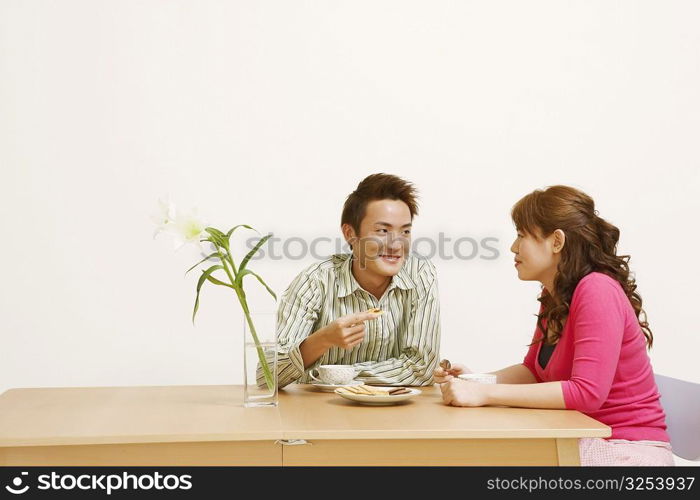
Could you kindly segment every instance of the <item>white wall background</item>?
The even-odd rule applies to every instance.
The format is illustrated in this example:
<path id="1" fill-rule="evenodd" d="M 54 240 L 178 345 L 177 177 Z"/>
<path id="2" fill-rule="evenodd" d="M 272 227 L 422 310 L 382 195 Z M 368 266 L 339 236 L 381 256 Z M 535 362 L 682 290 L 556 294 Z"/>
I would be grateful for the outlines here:
<path id="1" fill-rule="evenodd" d="M 197 326 L 190 324 L 196 276 L 182 276 L 198 255 L 188 248 L 174 254 L 167 239 L 153 239 L 150 216 L 165 193 L 185 209 L 195 205 L 218 227 L 246 222 L 282 238 L 337 236 L 343 199 L 366 174 L 382 171 L 398 174 L 418 184 L 423 208 L 415 226 L 415 237 L 497 237 L 500 257 L 495 260 L 450 261 L 437 258 L 443 313 L 443 354 L 479 370 L 492 370 L 521 360 L 534 327 L 537 285 L 517 281 L 509 248 L 513 233 L 508 210 L 519 197 L 536 188 L 558 183 L 576 185 L 596 198 L 600 214 L 622 228 L 621 251 L 630 254 L 657 344 L 650 354 L 656 371 L 700 383 L 700 329 L 697 322 L 700 189 L 700 29 L 700 4 L 693 1 L 281 1 L 0 1 L 0 257 L 3 286 L 0 290 L 0 392 L 13 387 L 240 383 L 242 377 L 241 314 L 233 296 L 216 287 L 204 289 Z M 303 260 L 259 261 L 254 266 L 279 293 L 312 257 Z"/>

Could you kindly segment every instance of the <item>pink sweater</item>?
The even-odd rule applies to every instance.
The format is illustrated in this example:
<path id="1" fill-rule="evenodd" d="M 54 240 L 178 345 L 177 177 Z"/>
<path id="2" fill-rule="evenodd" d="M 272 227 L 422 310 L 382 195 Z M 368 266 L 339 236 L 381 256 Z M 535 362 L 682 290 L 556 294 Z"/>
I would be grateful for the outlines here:
<path id="1" fill-rule="evenodd" d="M 646 351 L 645 340 L 632 307 L 620 284 L 605 274 L 594 272 L 583 277 L 574 291 L 567 320 L 558 344 L 544 370 L 537 360 L 541 343 L 531 346 L 523 363 L 534 375 L 538 382 L 561 381 L 566 408 L 580 411 L 612 428 L 612 439 L 670 441 L 666 432 L 665 415 L 661 406 L 652 368 Z M 536 328 L 534 339 L 542 338 L 541 330 Z"/>

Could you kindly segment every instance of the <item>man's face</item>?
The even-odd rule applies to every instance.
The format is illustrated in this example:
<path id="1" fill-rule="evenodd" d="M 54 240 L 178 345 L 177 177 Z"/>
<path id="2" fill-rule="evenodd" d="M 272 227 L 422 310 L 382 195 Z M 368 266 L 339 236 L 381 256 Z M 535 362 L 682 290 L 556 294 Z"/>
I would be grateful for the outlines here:
<path id="1" fill-rule="evenodd" d="M 410 250 L 412 217 L 408 205 L 399 200 L 376 200 L 368 203 L 365 216 L 361 222 L 359 235 L 349 226 L 343 227 L 346 237 L 353 250 L 353 254 L 362 268 L 381 276 L 393 276 L 397 274 Z"/>

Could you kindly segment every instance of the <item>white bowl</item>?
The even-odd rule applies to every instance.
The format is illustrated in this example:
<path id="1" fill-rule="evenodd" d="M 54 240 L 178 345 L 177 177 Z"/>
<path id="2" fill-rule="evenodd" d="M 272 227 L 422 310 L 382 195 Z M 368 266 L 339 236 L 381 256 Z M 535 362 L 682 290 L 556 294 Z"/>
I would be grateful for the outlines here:
<path id="1" fill-rule="evenodd" d="M 479 383 L 488 384 L 497 384 L 497 376 L 492 374 L 484 373 L 470 373 L 468 374 L 462 374 L 458 376 L 461 379 Z"/>

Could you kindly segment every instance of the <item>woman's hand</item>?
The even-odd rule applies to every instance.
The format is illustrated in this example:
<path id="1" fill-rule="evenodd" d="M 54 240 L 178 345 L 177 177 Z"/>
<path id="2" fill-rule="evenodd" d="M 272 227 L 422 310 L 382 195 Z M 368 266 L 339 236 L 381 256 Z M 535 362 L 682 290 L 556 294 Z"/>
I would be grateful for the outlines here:
<path id="1" fill-rule="evenodd" d="M 457 376 L 464 373 L 471 373 L 473 372 L 463 365 L 455 362 L 449 370 L 444 370 L 441 366 L 434 370 L 434 382 L 438 384 L 442 384 L 447 382 Z"/>
<path id="2" fill-rule="evenodd" d="M 453 378 L 447 382 L 440 385 L 442 393 L 443 401 L 446 405 L 469 407 L 475 407 L 487 405 L 487 396 L 486 392 L 490 386 L 489 384 L 482 384 Z"/>

